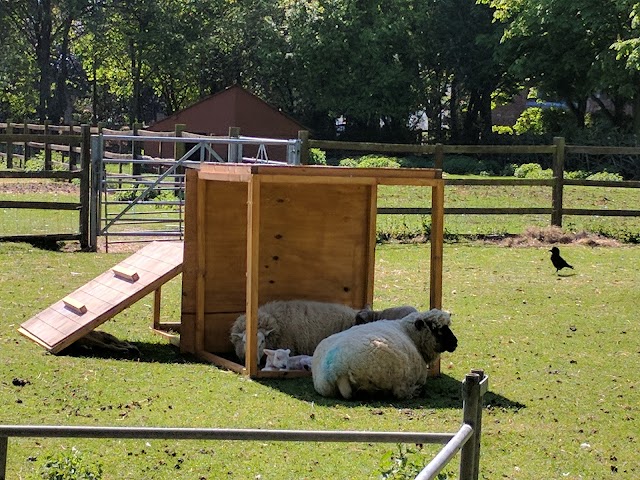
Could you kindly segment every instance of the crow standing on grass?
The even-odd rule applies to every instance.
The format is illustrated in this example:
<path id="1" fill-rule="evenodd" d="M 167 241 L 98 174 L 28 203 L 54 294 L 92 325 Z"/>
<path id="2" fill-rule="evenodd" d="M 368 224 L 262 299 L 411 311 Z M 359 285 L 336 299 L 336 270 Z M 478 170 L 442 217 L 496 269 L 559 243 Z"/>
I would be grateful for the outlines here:
<path id="1" fill-rule="evenodd" d="M 572 269 L 574 268 L 564 260 L 560 255 L 558 247 L 554 247 L 550 250 L 551 254 L 551 261 L 553 265 L 556 269 L 556 274 L 560 270 L 566 267 Z"/>

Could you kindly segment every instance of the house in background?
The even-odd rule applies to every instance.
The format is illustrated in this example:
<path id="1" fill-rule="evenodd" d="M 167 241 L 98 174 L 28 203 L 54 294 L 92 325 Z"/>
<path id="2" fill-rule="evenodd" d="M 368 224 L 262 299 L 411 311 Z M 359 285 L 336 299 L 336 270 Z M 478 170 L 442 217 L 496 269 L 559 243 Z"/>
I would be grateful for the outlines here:
<path id="1" fill-rule="evenodd" d="M 306 129 L 303 125 L 240 86 L 234 85 L 222 91 L 207 97 L 188 107 L 149 126 L 146 130 L 161 132 L 174 132 L 177 124 L 184 124 L 186 132 L 216 136 L 228 136 L 230 127 L 239 127 L 241 136 L 282 139 L 293 139 L 298 137 L 298 132 Z M 145 142 L 145 154 L 157 157 L 172 158 L 174 154 L 172 144 L 164 142 L 160 152 L 158 142 Z M 286 157 L 286 148 L 273 146 L 267 148 L 270 159 L 284 161 Z"/>

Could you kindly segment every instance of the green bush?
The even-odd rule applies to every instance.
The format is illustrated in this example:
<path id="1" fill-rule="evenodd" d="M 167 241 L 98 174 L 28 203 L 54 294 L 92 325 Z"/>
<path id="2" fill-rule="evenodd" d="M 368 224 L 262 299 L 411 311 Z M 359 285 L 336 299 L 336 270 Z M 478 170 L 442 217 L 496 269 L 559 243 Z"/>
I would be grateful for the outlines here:
<path id="1" fill-rule="evenodd" d="M 482 175 L 495 175 L 500 171 L 500 167 L 498 163 L 494 161 L 479 159 L 472 157 L 461 155 L 453 155 L 444 157 L 443 170 L 450 174 L 463 175 L 467 174 Z"/>
<path id="2" fill-rule="evenodd" d="M 358 164 L 358 168 L 400 168 L 400 164 L 396 157 L 388 157 L 372 155 L 368 155 L 361 158 Z"/>
<path id="3" fill-rule="evenodd" d="M 348 167 L 373 168 L 400 168 L 400 163 L 397 158 L 377 155 L 368 155 L 357 158 L 343 158 L 338 165 Z"/>
<path id="4" fill-rule="evenodd" d="M 608 181 L 624 181 L 623 177 L 619 174 L 610 172 L 602 171 L 604 172 L 599 172 L 592 174 L 587 177 L 587 180 Z"/>
<path id="5" fill-rule="evenodd" d="M 345 158 L 341 160 L 340 159 L 339 166 L 348 167 L 357 167 L 358 165 L 358 160 L 351 158 Z"/>
<path id="6" fill-rule="evenodd" d="M 519 135 L 527 133 L 531 133 L 539 135 L 545 133 L 545 129 L 543 119 L 543 110 L 538 107 L 531 107 L 524 110 L 514 125 L 513 130 Z"/>
<path id="7" fill-rule="evenodd" d="M 583 170 L 578 170 L 574 171 L 568 171 L 564 172 L 564 178 L 571 179 L 586 179 L 590 175 L 589 172 L 587 172 Z"/>
<path id="8" fill-rule="evenodd" d="M 327 165 L 326 152 L 320 149 L 314 148 L 309 149 L 309 154 L 308 165 Z"/>
<path id="9" fill-rule="evenodd" d="M 552 169 L 543 169 L 539 164 L 535 163 L 527 163 L 529 164 L 524 164 L 514 169 L 513 175 L 518 178 L 537 179 L 548 179 L 553 178 L 553 173 Z"/>

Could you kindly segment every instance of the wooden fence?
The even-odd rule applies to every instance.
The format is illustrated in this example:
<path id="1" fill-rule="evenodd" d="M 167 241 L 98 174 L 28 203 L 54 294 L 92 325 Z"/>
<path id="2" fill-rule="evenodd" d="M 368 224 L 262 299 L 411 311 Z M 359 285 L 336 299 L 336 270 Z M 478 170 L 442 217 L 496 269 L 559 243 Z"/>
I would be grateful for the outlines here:
<path id="1" fill-rule="evenodd" d="M 28 179 L 41 178 L 69 180 L 80 178 L 80 194 L 78 202 L 35 202 L 1 201 L 0 208 L 64 210 L 79 210 L 79 232 L 71 234 L 23 235 L 9 236 L 0 231 L 0 240 L 29 240 L 35 237 L 56 240 L 79 240 L 85 248 L 89 241 L 89 209 L 92 196 L 89 183 L 90 147 L 90 135 L 100 133 L 105 134 L 105 143 L 112 146 L 105 153 L 105 158 L 129 159 L 148 158 L 151 168 L 155 162 L 152 157 L 140 155 L 142 149 L 154 145 L 143 138 L 151 136 L 200 137 L 185 131 L 185 125 L 176 125 L 175 132 L 153 132 L 134 125 L 133 130 L 110 130 L 102 127 L 41 125 L 8 122 L 0 125 L 0 157 L 6 159 L 7 171 L 0 171 L 0 178 Z M 484 155 L 497 154 L 549 155 L 553 171 L 553 179 L 520 179 L 514 178 L 486 179 L 445 179 L 445 185 L 478 186 L 544 186 L 552 189 L 551 205 L 547 207 L 517 208 L 512 207 L 488 208 L 469 207 L 459 208 L 445 207 L 445 215 L 494 215 L 498 214 L 517 215 L 550 215 L 550 224 L 561 226 L 565 215 L 640 217 L 640 209 L 602 209 L 564 208 L 563 197 L 565 186 L 576 186 L 618 188 L 640 188 L 640 181 L 603 181 L 568 179 L 564 178 L 565 156 L 570 155 L 637 155 L 640 159 L 640 147 L 603 147 L 566 145 L 563 138 L 556 138 L 552 145 L 523 146 L 469 145 L 421 145 L 327 141 L 310 139 L 307 131 L 300 131 L 302 163 L 307 163 L 310 148 L 347 152 L 428 155 L 433 156 L 435 167 L 442 168 L 446 154 Z M 36 151 L 44 151 L 44 170 L 40 172 L 24 172 L 25 161 Z M 430 208 L 378 208 L 379 214 L 430 214 Z M 120 142 L 107 140 L 109 135 L 122 135 L 125 131 L 141 137 L 141 142 L 130 142 L 125 146 Z M 55 163 L 50 152 L 60 152 L 63 156 L 65 171 L 54 170 Z M 174 143 L 174 158 L 179 158 L 184 152 L 184 143 Z M 239 136 L 239 129 L 232 127 L 229 136 Z M 141 168 L 141 163 L 135 163 L 135 169 Z"/>
<path id="2" fill-rule="evenodd" d="M 635 217 L 640 216 L 640 210 L 624 209 L 593 209 L 565 208 L 563 204 L 564 186 L 606 187 L 611 188 L 640 188 L 640 181 L 604 181 L 569 179 L 564 179 L 565 156 L 572 154 L 601 155 L 637 155 L 640 159 L 640 147 L 614 147 L 566 145 L 564 138 L 555 138 L 553 145 L 524 146 L 470 145 L 418 145 L 350 142 L 315 140 L 309 138 L 308 132 L 302 130 L 298 135 L 302 142 L 301 160 L 303 164 L 308 163 L 309 149 L 313 148 L 346 152 L 371 153 L 429 155 L 433 155 L 435 168 L 443 168 L 445 154 L 487 155 L 492 154 L 542 154 L 551 156 L 553 179 L 524 179 L 512 178 L 490 179 L 445 179 L 445 185 L 480 186 L 546 186 L 552 188 L 552 201 L 550 207 L 538 208 L 515 208 L 511 207 L 491 208 L 466 207 L 462 208 L 444 208 L 445 215 L 470 214 L 485 215 L 508 214 L 549 214 L 551 225 L 562 226 L 563 216 L 567 215 L 590 216 L 622 216 Z M 429 208 L 378 208 L 378 214 L 418 214 L 427 215 L 431 212 Z"/>
<path id="3" fill-rule="evenodd" d="M 19 180 L 40 179 L 50 179 L 71 181 L 78 178 L 80 184 L 78 202 L 32 201 L 16 201 L 10 200 L 0 201 L 0 209 L 25 209 L 78 211 L 79 219 L 77 232 L 71 233 L 28 234 L 8 235 L 0 231 L 0 239 L 7 241 L 31 241 L 35 239 L 42 239 L 54 241 L 67 240 L 78 240 L 83 248 L 88 248 L 89 232 L 90 188 L 89 182 L 90 164 L 90 127 L 86 125 L 80 126 L 59 126 L 23 124 L 14 124 L 10 122 L 5 124 L 0 123 L 0 128 L 6 132 L 0 135 L 0 145 L 5 145 L 5 150 L 0 152 L 0 156 L 6 160 L 7 170 L 0 170 L 0 179 L 15 179 Z M 40 171 L 24 171 L 26 161 L 37 150 L 44 150 L 44 169 Z M 57 169 L 53 169 L 52 151 L 60 152 L 68 158 L 63 170 L 56 164 Z"/>

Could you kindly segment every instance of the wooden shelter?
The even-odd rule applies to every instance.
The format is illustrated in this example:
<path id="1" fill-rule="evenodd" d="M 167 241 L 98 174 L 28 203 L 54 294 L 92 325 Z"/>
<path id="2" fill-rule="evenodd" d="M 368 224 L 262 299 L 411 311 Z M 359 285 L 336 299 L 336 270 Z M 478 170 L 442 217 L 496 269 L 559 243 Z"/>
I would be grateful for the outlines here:
<path id="1" fill-rule="evenodd" d="M 204 164 L 198 169 L 188 169 L 187 176 L 183 280 L 183 295 L 180 344 L 182 352 L 189 352 L 218 365 L 252 376 L 282 376 L 287 372 L 261 372 L 256 363 L 258 306 L 272 300 L 304 299 L 341 303 L 360 309 L 373 301 L 377 200 L 377 185 L 409 185 L 430 187 L 432 191 L 432 215 L 430 278 L 430 308 L 441 308 L 442 284 L 442 251 L 444 186 L 440 170 L 424 169 L 351 168 L 315 166 Z M 245 365 L 238 364 L 229 335 L 231 324 L 242 313 L 247 313 L 247 352 Z"/>

